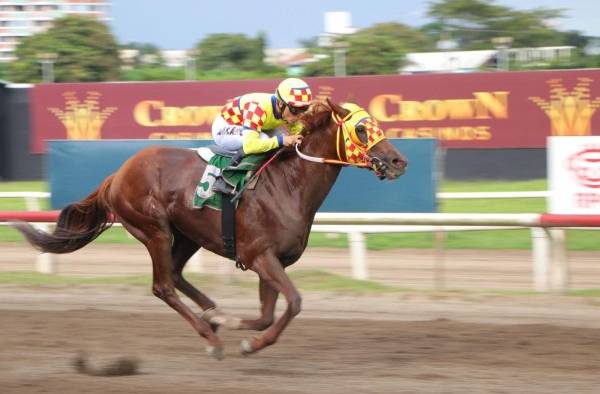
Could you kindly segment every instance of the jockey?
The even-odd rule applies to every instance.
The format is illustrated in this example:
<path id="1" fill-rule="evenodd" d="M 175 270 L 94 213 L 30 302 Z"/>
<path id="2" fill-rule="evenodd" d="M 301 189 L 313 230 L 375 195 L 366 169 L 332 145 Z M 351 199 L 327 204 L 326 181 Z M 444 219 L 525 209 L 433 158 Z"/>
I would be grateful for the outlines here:
<path id="1" fill-rule="evenodd" d="M 301 114 L 307 111 L 312 99 L 311 90 L 307 83 L 297 78 L 287 78 L 279 84 L 274 94 L 266 93 L 250 93 L 234 98 L 227 103 L 213 121 L 212 128 L 212 135 L 216 144 L 227 150 L 237 152 L 232 159 L 230 166 L 237 166 L 244 155 L 263 153 L 284 146 L 291 146 L 301 142 L 303 136 L 298 134 L 302 129 L 302 125 L 298 120 Z M 226 184 L 220 177 L 215 183 L 213 190 L 223 192 Z"/>

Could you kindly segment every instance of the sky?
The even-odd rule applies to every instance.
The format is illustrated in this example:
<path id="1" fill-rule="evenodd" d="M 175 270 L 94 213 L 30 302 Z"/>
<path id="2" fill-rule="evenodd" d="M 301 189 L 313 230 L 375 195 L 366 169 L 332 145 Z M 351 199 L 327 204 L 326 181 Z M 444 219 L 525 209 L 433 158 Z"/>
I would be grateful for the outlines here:
<path id="1" fill-rule="evenodd" d="M 137 42 L 154 44 L 163 49 L 188 49 L 210 34 L 223 33 L 241 33 L 254 38 L 260 30 L 267 34 L 267 46 L 271 48 L 300 47 L 300 41 L 316 37 L 324 31 L 324 13 L 334 11 L 350 11 L 352 27 L 365 28 L 382 22 L 397 22 L 417 27 L 430 22 L 427 18 L 428 0 L 390 0 L 386 1 L 344 0 L 324 0 L 278 1 L 270 2 L 259 0 L 234 1 L 220 0 L 204 1 L 198 0 L 113 0 L 110 13 L 112 31 L 120 43 Z M 522 10 L 529 10 L 540 7 L 565 9 L 566 17 L 553 25 L 560 30 L 577 30 L 587 35 L 600 36 L 600 23 L 597 18 L 600 13 L 600 0 L 496 0 L 495 4 Z"/>

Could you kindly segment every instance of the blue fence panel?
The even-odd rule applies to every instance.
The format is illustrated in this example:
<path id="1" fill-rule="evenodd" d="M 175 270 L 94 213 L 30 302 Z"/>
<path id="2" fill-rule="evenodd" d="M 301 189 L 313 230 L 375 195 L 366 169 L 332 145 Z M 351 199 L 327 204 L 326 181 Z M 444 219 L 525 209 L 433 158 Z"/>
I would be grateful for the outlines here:
<path id="1" fill-rule="evenodd" d="M 370 171 L 353 167 L 344 168 L 332 190 L 321 207 L 320 212 L 435 212 L 437 208 L 436 199 L 437 183 L 435 179 L 437 160 L 436 161 L 437 140 L 431 139 L 392 139 L 391 142 L 406 156 L 409 163 L 405 174 L 401 177 L 394 181 L 380 180 Z"/>
<path id="2" fill-rule="evenodd" d="M 413 140 L 391 140 L 394 145 L 407 156 L 409 163 L 407 173 L 394 182 L 380 181 L 369 171 L 349 167 L 343 169 L 335 185 L 319 211 L 326 212 L 432 212 L 436 210 L 435 156 L 437 145 L 436 140 L 415 139 Z M 49 140 L 48 163 L 48 173 L 51 195 L 51 205 L 53 209 L 60 209 L 69 204 L 81 200 L 96 189 L 103 179 L 117 170 L 129 157 L 148 146 L 161 145 L 189 148 L 205 146 L 211 144 L 211 140 L 105 140 L 85 141 Z"/>
<path id="3" fill-rule="evenodd" d="M 69 204 L 81 200 L 96 189 L 107 176 L 113 173 L 130 157 L 144 148 L 158 145 L 189 148 L 209 145 L 212 141 L 192 140 L 92 140 L 88 141 L 62 140 L 53 140 L 48 142 L 48 174 L 51 196 L 51 208 L 60 209 Z"/>

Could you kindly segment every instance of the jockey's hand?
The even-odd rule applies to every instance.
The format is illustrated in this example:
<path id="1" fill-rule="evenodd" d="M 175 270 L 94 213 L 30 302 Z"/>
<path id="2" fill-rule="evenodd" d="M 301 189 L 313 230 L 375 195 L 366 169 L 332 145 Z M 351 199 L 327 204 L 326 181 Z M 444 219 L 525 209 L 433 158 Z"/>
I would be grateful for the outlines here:
<path id="1" fill-rule="evenodd" d="M 283 137 L 283 143 L 285 147 L 294 146 L 297 144 L 301 144 L 303 137 L 302 135 L 287 135 Z"/>

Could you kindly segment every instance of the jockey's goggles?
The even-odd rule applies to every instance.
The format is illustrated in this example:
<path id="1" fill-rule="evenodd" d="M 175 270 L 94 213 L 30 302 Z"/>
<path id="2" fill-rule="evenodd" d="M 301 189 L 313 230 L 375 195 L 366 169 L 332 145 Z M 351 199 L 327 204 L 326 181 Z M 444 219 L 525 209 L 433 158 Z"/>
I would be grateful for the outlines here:
<path id="1" fill-rule="evenodd" d="M 287 104 L 287 106 L 291 114 L 295 115 L 299 115 L 307 111 L 309 107 L 310 106 L 295 107 L 291 105 Z"/>

